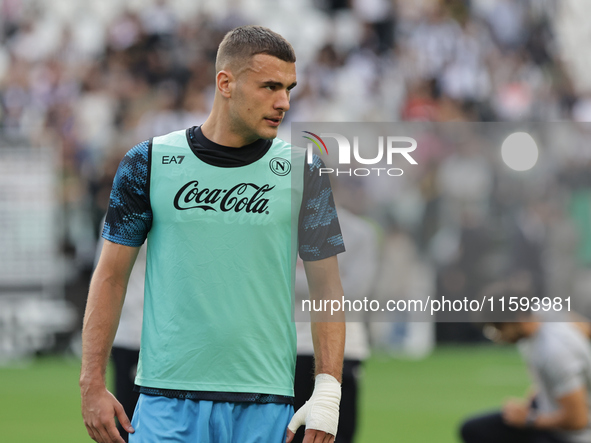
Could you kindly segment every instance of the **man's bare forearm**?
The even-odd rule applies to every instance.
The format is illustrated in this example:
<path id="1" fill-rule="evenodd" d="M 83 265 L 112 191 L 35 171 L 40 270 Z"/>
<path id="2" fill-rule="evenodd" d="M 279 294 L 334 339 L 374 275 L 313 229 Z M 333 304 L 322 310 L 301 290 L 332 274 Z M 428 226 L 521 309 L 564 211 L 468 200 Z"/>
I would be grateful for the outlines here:
<path id="1" fill-rule="evenodd" d="M 120 245 L 105 241 L 99 262 L 91 281 L 85 314 L 82 336 L 82 344 L 83 350 L 80 382 L 81 386 L 91 386 L 97 384 L 104 386 L 106 369 L 111 348 L 117 329 L 125 296 L 128 279 L 139 249 Z"/>
<path id="2" fill-rule="evenodd" d="M 533 426 L 538 429 L 559 430 L 579 430 L 585 428 L 588 424 L 588 416 L 589 406 L 587 402 L 587 391 L 585 387 L 581 387 L 557 399 L 559 406 L 558 410 L 551 413 L 541 413 L 536 416 L 533 421 Z"/>
<path id="3" fill-rule="evenodd" d="M 311 312 L 311 326 L 315 358 L 316 374 L 325 373 L 331 375 L 341 382 L 345 339 L 345 316 L 343 311 L 333 312 Z M 343 291 L 340 279 L 337 258 L 333 256 L 316 262 L 304 262 L 310 293 L 311 300 L 329 301 L 333 300 L 342 301 Z"/>
<path id="4" fill-rule="evenodd" d="M 575 417 L 568 414 L 563 411 L 558 411 L 554 413 L 541 414 L 536 417 L 533 424 L 535 428 L 547 430 L 579 430 L 585 428 L 587 421 L 585 417 Z"/>
<path id="5" fill-rule="evenodd" d="M 340 383 L 342 380 L 342 373 L 345 338 L 345 322 L 313 322 L 311 327 L 314 342 L 315 356 L 315 375 L 324 373 L 334 376 Z"/>
<path id="6" fill-rule="evenodd" d="M 91 283 L 84 320 L 82 339 L 83 355 L 80 381 L 81 385 L 105 384 L 105 374 L 111 348 L 118 325 L 125 292 L 125 287 L 103 276 L 95 274 Z"/>

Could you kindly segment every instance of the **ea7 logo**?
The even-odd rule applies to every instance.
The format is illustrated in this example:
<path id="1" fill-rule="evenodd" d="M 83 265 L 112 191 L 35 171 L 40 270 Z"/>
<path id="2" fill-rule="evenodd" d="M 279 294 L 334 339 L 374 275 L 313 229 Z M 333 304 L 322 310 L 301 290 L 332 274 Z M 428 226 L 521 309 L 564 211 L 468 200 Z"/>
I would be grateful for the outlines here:
<path id="1" fill-rule="evenodd" d="M 359 164 L 370 165 L 377 164 L 382 161 L 385 152 L 387 164 L 391 166 L 393 154 L 400 154 L 411 164 L 415 165 L 418 163 L 409 155 L 417 148 L 417 141 L 413 138 L 407 137 L 389 136 L 385 137 L 381 136 L 378 137 L 378 150 L 377 155 L 373 158 L 363 158 L 359 151 L 359 137 L 355 136 L 353 139 L 353 157 Z M 319 137 L 313 134 L 322 144 L 327 152 L 325 143 L 322 139 L 329 137 L 336 140 L 338 147 L 338 161 L 340 165 L 351 164 L 351 145 L 349 140 L 343 135 L 336 133 L 321 133 Z M 318 143 L 308 137 L 303 137 L 312 141 L 307 143 L 307 161 L 310 165 L 313 161 L 313 141 L 318 147 Z M 384 151 L 384 144 L 387 146 Z M 383 142 L 386 137 L 386 143 Z"/>
<path id="2" fill-rule="evenodd" d="M 184 155 L 179 155 L 175 156 L 163 156 L 162 159 L 162 164 L 181 164 L 183 161 L 185 157 Z"/>

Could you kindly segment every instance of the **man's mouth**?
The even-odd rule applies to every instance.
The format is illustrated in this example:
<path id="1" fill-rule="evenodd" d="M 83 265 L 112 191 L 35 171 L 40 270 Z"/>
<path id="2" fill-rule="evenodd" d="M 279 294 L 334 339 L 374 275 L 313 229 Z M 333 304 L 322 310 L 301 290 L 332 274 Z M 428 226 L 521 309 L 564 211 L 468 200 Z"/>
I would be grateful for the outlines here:
<path id="1" fill-rule="evenodd" d="M 269 125 L 270 124 L 272 126 L 279 126 L 282 120 L 282 117 L 266 117 L 265 119 Z"/>

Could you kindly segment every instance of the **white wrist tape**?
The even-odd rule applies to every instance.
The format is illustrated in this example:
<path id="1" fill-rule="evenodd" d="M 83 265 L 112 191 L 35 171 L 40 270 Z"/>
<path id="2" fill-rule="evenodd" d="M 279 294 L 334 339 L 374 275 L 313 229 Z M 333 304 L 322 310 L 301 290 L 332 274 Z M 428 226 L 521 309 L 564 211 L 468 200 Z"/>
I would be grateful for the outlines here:
<path id="1" fill-rule="evenodd" d="M 315 429 L 336 436 L 338 424 L 340 399 L 341 399 L 341 385 L 333 376 L 326 374 L 318 374 L 315 379 L 315 386 L 314 391 L 311 397 L 294 415 L 288 426 L 288 427 L 294 434 L 300 426 L 305 424 L 307 429 Z"/>

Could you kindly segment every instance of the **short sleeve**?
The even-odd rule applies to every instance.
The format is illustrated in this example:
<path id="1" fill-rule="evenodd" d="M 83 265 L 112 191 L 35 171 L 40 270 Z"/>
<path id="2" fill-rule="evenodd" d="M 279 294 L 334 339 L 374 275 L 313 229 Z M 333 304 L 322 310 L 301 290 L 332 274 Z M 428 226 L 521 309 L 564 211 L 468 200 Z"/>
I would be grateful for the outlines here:
<path id="1" fill-rule="evenodd" d="M 584 367 L 583 363 L 571 352 L 566 349 L 562 349 L 553 353 L 551 357 L 547 358 L 542 368 L 544 378 L 548 381 L 551 393 L 555 398 L 559 398 L 572 392 L 580 388 L 585 385 L 585 381 L 583 373 Z"/>
<path id="2" fill-rule="evenodd" d="M 152 212 L 149 200 L 150 151 L 151 145 L 150 141 L 146 141 L 137 145 L 128 152 L 119 165 L 114 181 L 110 196 L 110 200 L 102 235 L 104 239 L 123 245 L 137 247 L 143 244 L 151 227 L 152 221 Z"/>
<path id="3" fill-rule="evenodd" d="M 318 156 L 314 155 L 312 164 L 305 164 L 303 197 L 301 206 L 298 232 L 299 240 L 299 254 L 303 261 L 314 261 L 327 258 L 345 251 L 343 239 L 339 223 L 329 179 L 327 175 L 319 175 L 320 168 L 324 168 L 324 164 Z"/>

